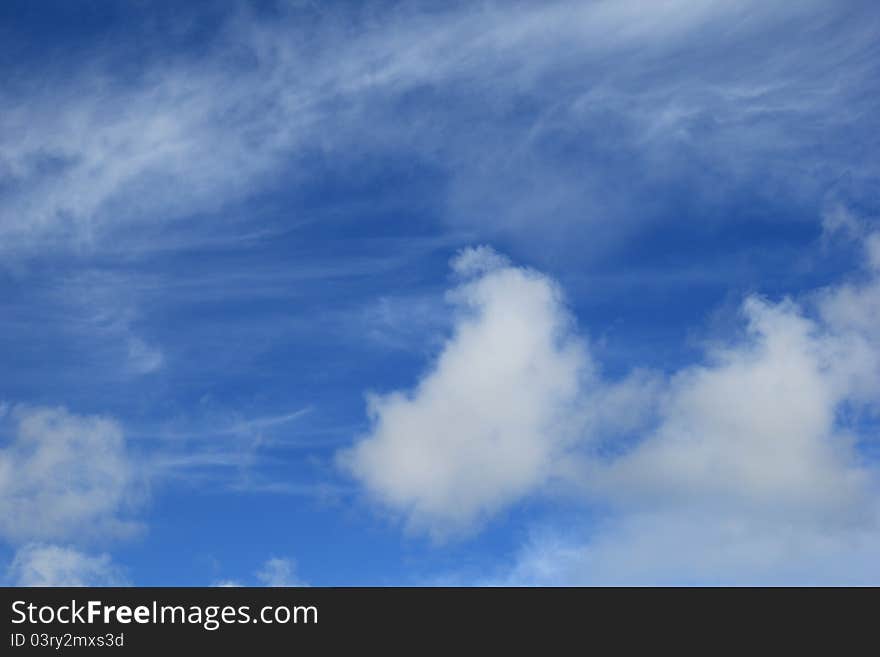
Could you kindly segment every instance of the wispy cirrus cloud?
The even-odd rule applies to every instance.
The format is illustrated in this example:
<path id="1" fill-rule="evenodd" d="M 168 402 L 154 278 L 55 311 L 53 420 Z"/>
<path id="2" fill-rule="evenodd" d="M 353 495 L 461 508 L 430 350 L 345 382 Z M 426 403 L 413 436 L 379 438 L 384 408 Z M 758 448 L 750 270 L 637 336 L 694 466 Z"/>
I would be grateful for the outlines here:
<path id="1" fill-rule="evenodd" d="M 360 14 L 354 33 L 331 8 L 274 16 L 272 22 L 243 10 L 225 21 L 201 58 L 176 57 L 147 61 L 144 72 L 129 83 L 112 75 L 113 52 L 96 54 L 90 65 L 48 91 L 20 82 L 14 95 L 3 96 L 0 230 L 7 253 L 27 253 L 48 245 L 88 252 L 129 243 L 149 249 L 158 224 L 219 222 L 205 217 L 260 191 L 309 185 L 312 163 L 344 169 L 365 156 L 402 157 L 442 171 L 447 182 L 437 193 L 442 214 L 456 225 L 473 227 L 485 236 L 527 237 L 591 233 L 594 242 L 606 244 L 650 218 L 658 193 L 688 214 L 714 215 L 730 196 L 783 194 L 794 202 L 813 201 L 828 193 L 847 195 L 878 175 L 863 141 L 877 109 L 861 83 L 875 74 L 877 19 L 859 1 L 845 6 L 821 0 L 785 5 L 751 2 L 672 0 L 656 3 L 558 2 L 529 5 L 454 5 L 431 13 L 389 5 L 381 21 Z M 215 228 L 204 224 L 199 239 L 213 240 Z"/>

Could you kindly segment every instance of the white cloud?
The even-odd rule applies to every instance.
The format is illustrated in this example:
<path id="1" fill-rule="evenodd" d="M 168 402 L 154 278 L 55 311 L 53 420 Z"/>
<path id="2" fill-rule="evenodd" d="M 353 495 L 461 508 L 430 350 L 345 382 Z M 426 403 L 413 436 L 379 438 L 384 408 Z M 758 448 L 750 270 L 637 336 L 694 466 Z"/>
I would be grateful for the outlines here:
<path id="1" fill-rule="evenodd" d="M 540 540 L 525 551 L 510 580 L 564 583 L 718 583 L 807 584 L 877 583 L 880 573 L 876 555 L 880 549 L 880 497 L 876 462 L 864 458 L 857 443 L 876 441 L 876 423 L 863 419 L 880 415 L 880 292 L 880 281 L 870 256 L 874 235 L 865 235 L 869 279 L 828 288 L 809 300 L 817 302 L 815 314 L 789 300 L 774 304 L 752 298 L 743 305 L 749 332 L 744 340 L 712 349 L 705 364 L 688 368 L 673 376 L 661 405 L 658 427 L 639 444 L 614 462 L 597 464 L 590 470 L 592 493 L 612 507 L 612 513 L 588 539 L 556 538 Z"/>
<path id="2" fill-rule="evenodd" d="M 107 554 L 89 555 L 72 548 L 54 545 L 38 544 L 28 544 L 17 551 L 9 570 L 8 577 L 14 586 L 39 587 L 119 586 L 128 584 L 120 568 L 113 563 Z"/>
<path id="3" fill-rule="evenodd" d="M 858 447 L 862 441 L 876 441 L 876 419 L 880 414 L 880 350 L 878 272 L 871 261 L 872 237 L 866 236 L 868 280 L 831 287 L 799 304 L 789 298 L 775 303 L 752 296 L 744 302 L 745 335 L 710 346 L 701 363 L 685 367 L 670 377 L 641 372 L 615 384 L 600 378 L 572 327 L 552 280 L 503 263 L 454 290 L 449 298 L 462 305 L 455 331 L 435 365 L 412 390 L 372 399 L 372 431 L 343 456 L 343 462 L 377 500 L 406 517 L 410 526 L 441 536 L 466 528 L 560 479 L 565 479 L 601 512 L 590 531 L 547 536 L 532 542 L 505 581 L 536 583 L 872 582 L 880 575 L 872 556 L 880 545 L 880 498 L 876 465 Z"/>
<path id="4" fill-rule="evenodd" d="M 535 272 L 505 265 L 502 259 L 485 249 L 464 251 L 452 265 L 461 275 L 479 270 L 483 274 L 460 285 L 449 295 L 459 322 L 435 363 L 412 391 L 371 396 L 368 403 L 373 428 L 356 446 L 340 455 L 341 462 L 377 499 L 404 514 L 412 528 L 429 530 L 436 537 L 472 529 L 480 521 L 526 495 L 552 475 L 555 464 L 575 438 L 571 404 L 577 400 L 581 377 L 587 375 L 589 366 L 583 345 L 571 334 L 571 320 L 555 283 Z"/>
<path id="5" fill-rule="evenodd" d="M 267 560 L 256 574 L 257 579 L 265 586 L 272 587 L 296 587 L 307 586 L 296 575 L 295 563 L 289 559 L 273 557 Z"/>
<path id="6" fill-rule="evenodd" d="M 782 517 L 798 516 L 799 510 L 841 519 L 865 495 L 866 473 L 859 467 L 848 436 L 836 428 L 836 410 L 849 392 L 834 371 L 839 351 L 835 336 L 826 335 L 790 301 L 774 305 L 751 297 L 744 305 L 750 336 L 742 343 L 716 348 L 708 355 L 708 364 L 685 369 L 673 378 L 661 409 L 660 426 L 637 447 L 596 475 L 618 498 L 637 497 L 650 504 L 685 504 L 695 508 L 725 504 L 751 507 L 762 514 L 777 509 Z"/>
<path id="7" fill-rule="evenodd" d="M 880 545 L 880 506 L 876 468 L 863 460 L 856 446 L 860 430 L 841 421 L 842 405 L 855 402 L 858 391 L 850 384 L 865 366 L 872 367 L 876 382 L 878 351 L 851 352 L 852 342 L 810 319 L 792 302 L 774 304 L 750 298 L 743 307 L 750 326 L 746 340 L 711 350 L 706 364 L 687 368 L 672 378 L 660 405 L 658 427 L 618 459 L 597 462 L 580 475 L 592 499 L 608 506 L 608 515 L 586 539 L 556 538 L 540 541 L 525 551 L 510 578 L 519 582 L 664 584 L 677 583 L 804 584 L 876 582 L 880 574 L 875 556 Z M 876 412 L 878 396 L 871 401 Z"/>
<path id="8" fill-rule="evenodd" d="M 9 414 L 14 433 L 12 440 L 0 449 L 0 536 L 13 543 L 37 540 L 68 539 L 102 535 L 117 535 L 131 531 L 137 526 L 122 518 L 135 497 L 137 477 L 127 451 L 121 427 L 113 420 L 98 416 L 77 416 L 62 408 L 15 406 Z"/>
<path id="9" fill-rule="evenodd" d="M 510 261 L 504 256 L 498 253 L 490 247 L 483 245 L 465 249 L 451 262 L 452 270 L 464 278 L 475 277 L 495 270 L 510 267 Z"/>

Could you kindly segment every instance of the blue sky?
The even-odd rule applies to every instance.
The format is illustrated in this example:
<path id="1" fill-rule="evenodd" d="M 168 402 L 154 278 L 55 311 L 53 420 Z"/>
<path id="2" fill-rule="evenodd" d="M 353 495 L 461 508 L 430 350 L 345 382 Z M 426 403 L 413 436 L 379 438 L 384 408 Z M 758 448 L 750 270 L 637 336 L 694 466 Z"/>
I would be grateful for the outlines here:
<path id="1" fill-rule="evenodd" d="M 880 576 L 880 450 L 880 186 L 880 10 L 869 1 L 598 0 L 537 2 L 5 2 L 0 9 L 0 555 L 4 581 L 12 584 L 257 585 L 877 583 Z"/>

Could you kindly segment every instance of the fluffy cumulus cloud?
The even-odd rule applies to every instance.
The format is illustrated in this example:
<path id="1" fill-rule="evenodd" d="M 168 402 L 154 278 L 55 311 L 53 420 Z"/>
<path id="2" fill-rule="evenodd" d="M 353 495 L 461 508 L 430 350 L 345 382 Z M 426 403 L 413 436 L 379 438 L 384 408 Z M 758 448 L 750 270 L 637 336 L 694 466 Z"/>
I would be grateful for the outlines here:
<path id="1" fill-rule="evenodd" d="M 749 297 L 742 306 L 745 329 L 740 337 L 711 345 L 702 361 L 669 376 L 633 377 L 615 385 L 597 375 L 560 302 L 559 292 L 548 278 L 469 251 L 456 262 L 477 277 L 452 292 L 451 299 L 464 304 L 457 329 L 434 366 L 413 389 L 372 400 L 373 431 L 344 456 L 344 462 L 378 500 L 408 517 L 410 523 L 434 533 L 471 523 L 528 494 L 544 489 L 557 477 L 568 478 L 594 509 L 606 509 L 581 532 L 546 532 L 531 542 L 505 581 L 518 583 L 665 582 L 790 582 L 875 581 L 880 574 L 874 556 L 880 546 L 880 499 L 876 466 L 865 446 L 876 443 L 880 403 L 880 275 L 875 261 L 876 235 L 863 235 L 867 265 L 861 280 L 821 290 L 800 302 Z M 599 421 L 601 405 L 639 422 Z"/>
<path id="2" fill-rule="evenodd" d="M 70 547 L 41 544 L 29 544 L 18 550 L 8 572 L 8 579 L 13 586 L 40 587 L 107 586 L 123 586 L 128 584 L 122 571 L 106 554 L 88 555 Z"/>
<path id="3" fill-rule="evenodd" d="M 486 248 L 462 252 L 452 264 L 463 280 L 448 296 L 458 318 L 456 329 L 434 364 L 413 390 L 372 396 L 368 402 L 373 428 L 356 446 L 340 455 L 341 461 L 377 499 L 404 513 L 411 527 L 425 529 L 436 535 L 465 531 L 522 496 L 553 475 L 555 464 L 575 438 L 572 407 L 590 364 L 583 344 L 572 334 L 572 322 L 556 285 L 548 278 L 532 271 L 508 265 L 497 255 Z"/>
<path id="4" fill-rule="evenodd" d="M 880 358 L 874 325 L 865 332 L 840 331 L 840 314 L 821 320 L 807 318 L 805 310 L 790 302 L 774 304 L 752 298 L 743 305 L 749 331 L 745 340 L 713 349 L 704 364 L 685 369 L 670 380 L 660 407 L 657 425 L 638 445 L 617 459 L 591 464 L 584 487 L 611 509 L 608 517 L 593 528 L 589 539 L 557 535 L 538 539 L 524 552 L 511 577 L 513 582 L 594 583 L 875 583 L 880 574 L 875 556 L 880 548 L 880 500 L 876 465 L 859 446 L 876 442 Z M 873 283 L 854 292 L 849 286 L 829 291 L 825 299 L 839 301 L 848 294 L 870 295 Z"/>
<path id="5" fill-rule="evenodd" d="M 692 507 L 723 502 L 755 506 L 756 510 L 779 509 L 786 517 L 802 509 L 840 519 L 865 491 L 866 473 L 859 466 L 848 434 L 837 426 L 837 409 L 850 396 L 848 346 L 807 319 L 792 302 L 773 304 L 751 298 L 742 307 L 748 323 L 748 336 L 743 343 L 714 348 L 708 356 L 708 363 L 684 370 L 673 377 L 661 409 L 659 427 L 636 448 L 601 473 L 602 484 L 625 495 L 642 496 L 652 503 L 686 503 Z M 842 363 L 847 372 L 837 371 Z"/>
<path id="6" fill-rule="evenodd" d="M 124 517 L 137 495 L 137 480 L 120 425 L 112 419 L 96 416 L 79 416 L 60 408 L 17 406 L 8 411 L 5 421 L 13 437 L 0 448 L 0 536 L 11 543 L 121 535 L 131 531 L 136 526 Z"/>

